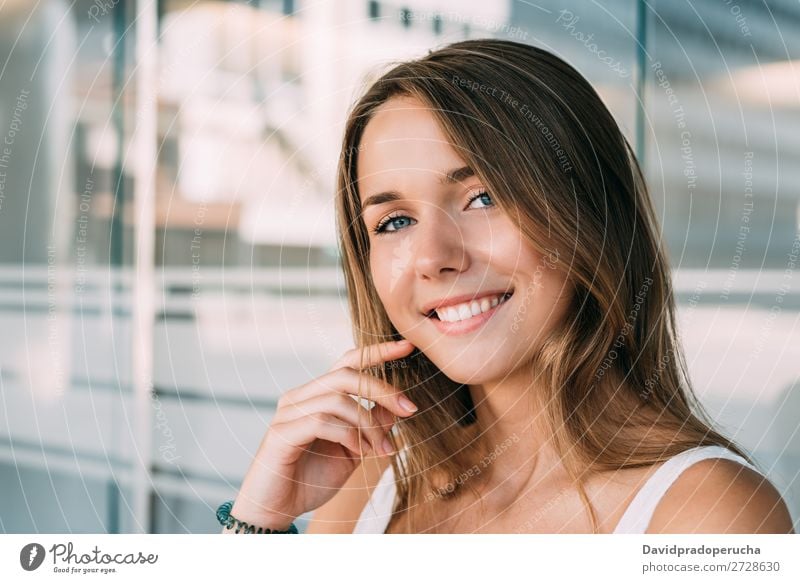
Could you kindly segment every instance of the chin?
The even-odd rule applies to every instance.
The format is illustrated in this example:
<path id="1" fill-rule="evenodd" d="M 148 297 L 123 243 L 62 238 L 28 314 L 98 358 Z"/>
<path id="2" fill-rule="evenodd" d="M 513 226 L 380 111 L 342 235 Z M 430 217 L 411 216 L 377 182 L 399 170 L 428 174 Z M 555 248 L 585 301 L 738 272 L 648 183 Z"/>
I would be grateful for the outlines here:
<path id="1" fill-rule="evenodd" d="M 469 362 L 469 355 L 465 354 L 461 357 L 464 361 L 462 363 L 460 358 L 455 360 L 444 358 L 431 358 L 431 362 L 446 376 L 454 382 L 462 384 L 482 384 L 490 380 L 493 376 L 492 372 L 485 367 L 481 366 L 482 362 L 474 361 Z"/>
<path id="2" fill-rule="evenodd" d="M 455 373 L 444 371 L 442 371 L 445 375 L 454 382 L 459 384 L 470 385 L 483 384 L 483 381 L 479 375 L 473 374 Z"/>

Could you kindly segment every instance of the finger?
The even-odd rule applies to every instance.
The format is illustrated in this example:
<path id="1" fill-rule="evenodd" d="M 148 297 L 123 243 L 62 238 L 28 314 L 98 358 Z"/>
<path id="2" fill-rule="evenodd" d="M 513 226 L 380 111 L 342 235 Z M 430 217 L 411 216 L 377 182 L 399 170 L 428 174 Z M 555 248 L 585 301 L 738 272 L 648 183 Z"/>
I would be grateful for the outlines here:
<path id="1" fill-rule="evenodd" d="M 386 431 L 391 429 L 397 421 L 396 416 L 390 411 L 384 407 L 376 403 L 371 411 L 376 418 L 377 416 L 379 426 Z"/>
<path id="2" fill-rule="evenodd" d="M 417 406 L 406 397 L 401 390 L 384 381 L 371 375 L 345 367 L 334 371 L 319 378 L 320 383 L 324 383 L 335 390 L 358 396 L 377 403 L 395 414 L 404 417 L 408 417 L 417 411 Z"/>
<path id="3" fill-rule="evenodd" d="M 417 406 L 402 394 L 400 390 L 381 379 L 367 373 L 360 372 L 348 367 L 343 367 L 327 373 L 298 388 L 285 393 L 278 401 L 278 410 L 289 407 L 318 395 L 334 391 L 353 395 L 378 403 L 396 415 L 407 417 L 416 412 Z"/>
<path id="4" fill-rule="evenodd" d="M 348 351 L 331 367 L 331 371 L 335 370 L 339 368 L 348 367 L 357 370 L 363 370 L 383 363 L 401 358 L 411 353 L 415 346 L 405 339 L 401 341 L 393 341 L 369 345 L 362 348 L 355 348 Z"/>
<path id="5" fill-rule="evenodd" d="M 328 413 L 321 413 L 294 422 L 275 424 L 271 426 L 275 438 L 280 442 L 282 447 L 292 449 L 286 463 L 292 463 L 300 457 L 308 446 L 318 439 L 340 444 L 357 456 L 372 452 L 369 442 L 361 439 L 357 428 L 344 420 Z"/>
<path id="6" fill-rule="evenodd" d="M 345 392 L 329 392 L 321 394 L 324 400 L 331 395 L 332 401 L 323 400 L 318 403 L 332 403 L 338 412 L 345 408 L 350 409 L 354 407 L 357 413 L 361 413 L 368 422 L 385 430 L 389 430 L 397 421 L 396 415 L 384 407 L 368 399 Z M 292 401 L 284 399 L 283 404 L 275 413 L 272 422 L 287 422 L 302 416 L 319 411 L 316 399 L 321 395 L 313 394 L 310 398 Z M 342 404 L 341 399 L 346 399 Z"/>
<path id="7" fill-rule="evenodd" d="M 382 427 L 383 419 L 379 414 L 366 409 L 353 400 L 350 395 L 338 392 L 329 392 L 314 397 L 285 408 L 278 414 L 277 411 L 273 422 L 286 423 L 292 422 L 302 418 L 324 413 L 332 414 L 354 426 L 361 429 L 362 434 L 370 443 L 374 451 L 381 453 L 391 453 L 383 450 L 383 441 L 388 430 Z"/>
<path id="8" fill-rule="evenodd" d="M 396 415 L 384 407 L 364 397 L 359 397 L 355 395 L 349 394 L 346 396 L 351 399 L 365 409 L 371 417 L 374 423 L 387 430 L 397 422 Z"/>

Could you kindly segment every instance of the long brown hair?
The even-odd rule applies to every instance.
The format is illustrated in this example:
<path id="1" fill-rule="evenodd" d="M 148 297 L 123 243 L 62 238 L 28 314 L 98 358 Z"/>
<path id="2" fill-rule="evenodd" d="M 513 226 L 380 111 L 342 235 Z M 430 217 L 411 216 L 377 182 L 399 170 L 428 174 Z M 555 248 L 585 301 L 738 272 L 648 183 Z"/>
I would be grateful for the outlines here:
<path id="1" fill-rule="evenodd" d="M 361 214 L 356 165 L 361 137 L 376 108 L 396 96 L 413 96 L 428 105 L 450 141 L 537 251 L 557 259 L 574 291 L 565 321 L 546 339 L 530 363 L 531 377 L 548 392 L 542 400 L 552 441 L 587 508 L 594 533 L 599 523 L 584 488 L 586 477 L 595 472 L 649 466 L 696 446 L 721 444 L 751 461 L 744 450 L 715 430 L 693 393 L 676 331 L 675 306 L 665 250 L 661 246 L 657 221 L 640 167 L 629 144 L 593 87 L 572 67 L 546 50 L 511 41 L 483 39 L 456 42 L 416 60 L 400 63 L 377 79 L 356 103 L 347 120 L 337 178 L 336 217 L 354 335 L 358 347 L 401 338 L 384 309 L 373 284 L 368 263 L 369 239 Z M 457 477 L 492 446 L 482 442 L 482 426 L 476 416 L 468 387 L 450 380 L 418 349 L 402 361 L 372 372 L 407 393 L 421 411 L 397 422 L 394 444 L 405 452 L 392 460 L 399 492 L 395 516 L 430 499 L 431 492 L 442 493 L 442 482 L 451 486 L 446 496 L 456 496 L 463 485 Z"/>

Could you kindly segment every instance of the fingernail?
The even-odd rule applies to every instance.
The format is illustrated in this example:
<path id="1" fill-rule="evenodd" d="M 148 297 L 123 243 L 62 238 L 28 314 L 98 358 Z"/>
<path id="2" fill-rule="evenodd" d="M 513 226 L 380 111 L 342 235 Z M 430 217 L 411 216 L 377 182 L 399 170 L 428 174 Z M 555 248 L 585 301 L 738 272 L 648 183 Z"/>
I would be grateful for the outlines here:
<path id="1" fill-rule="evenodd" d="M 397 343 L 399 345 L 409 345 L 412 343 L 408 340 L 404 339 L 400 340 L 398 340 Z"/>
<path id="2" fill-rule="evenodd" d="M 401 407 L 405 410 L 410 413 L 416 412 L 419 408 L 407 398 L 401 395 L 399 398 L 399 403 Z"/>
<path id="3" fill-rule="evenodd" d="M 389 441 L 388 437 L 385 437 L 383 441 L 382 446 L 384 453 L 388 455 L 394 453 L 394 449 L 390 441 Z"/>

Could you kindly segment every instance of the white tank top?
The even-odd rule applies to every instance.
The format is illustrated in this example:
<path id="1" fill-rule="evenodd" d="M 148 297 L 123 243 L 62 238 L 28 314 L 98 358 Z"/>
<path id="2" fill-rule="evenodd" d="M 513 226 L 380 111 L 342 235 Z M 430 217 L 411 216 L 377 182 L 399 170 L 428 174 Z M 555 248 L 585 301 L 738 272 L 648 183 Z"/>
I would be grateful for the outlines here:
<path id="1" fill-rule="evenodd" d="M 723 458 L 735 461 L 760 473 L 758 469 L 737 454 L 722 446 L 712 445 L 698 447 L 682 452 L 662 464 L 639 490 L 615 528 L 614 534 L 641 534 L 645 533 L 655 509 L 662 497 L 683 471 L 695 463 L 708 458 Z M 382 475 L 362 513 L 354 529 L 353 534 L 383 534 L 389 524 L 395 502 L 396 488 L 393 468 L 390 464 Z M 399 455 L 403 455 L 406 451 L 401 451 Z"/>

